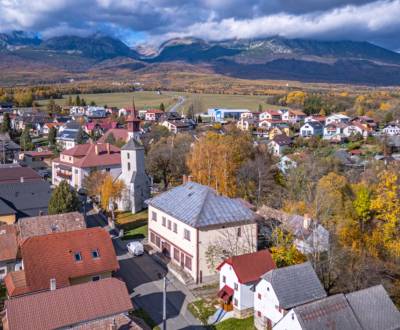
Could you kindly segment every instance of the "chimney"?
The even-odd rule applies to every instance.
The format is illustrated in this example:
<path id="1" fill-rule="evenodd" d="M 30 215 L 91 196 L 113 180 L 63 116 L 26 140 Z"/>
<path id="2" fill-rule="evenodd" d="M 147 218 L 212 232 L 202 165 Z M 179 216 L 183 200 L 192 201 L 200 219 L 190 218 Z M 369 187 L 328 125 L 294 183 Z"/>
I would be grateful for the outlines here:
<path id="1" fill-rule="evenodd" d="M 99 155 L 99 151 L 98 146 L 99 145 L 95 144 L 95 154 L 98 155 Z"/>
<path id="2" fill-rule="evenodd" d="M 55 278 L 51 278 L 50 281 L 50 290 L 52 291 L 56 290 L 56 280 Z"/>
<path id="3" fill-rule="evenodd" d="M 106 143 L 106 145 L 107 153 L 110 154 L 111 153 L 110 150 L 110 143 Z"/>
<path id="4" fill-rule="evenodd" d="M 312 219 L 310 218 L 309 214 L 305 213 L 307 214 L 304 214 L 303 219 L 303 228 L 305 229 L 309 229 L 309 228 L 311 224 Z"/>
<path id="5" fill-rule="evenodd" d="M 24 183 L 24 177 L 20 177 L 20 182 L 23 183 Z"/>
<path id="6" fill-rule="evenodd" d="M 183 184 L 186 184 L 188 182 L 188 178 L 186 174 L 184 174 L 182 178 L 183 182 Z"/>
<path id="7" fill-rule="evenodd" d="M 194 176 L 191 175 L 187 176 L 187 182 L 192 182 L 193 177 Z"/>

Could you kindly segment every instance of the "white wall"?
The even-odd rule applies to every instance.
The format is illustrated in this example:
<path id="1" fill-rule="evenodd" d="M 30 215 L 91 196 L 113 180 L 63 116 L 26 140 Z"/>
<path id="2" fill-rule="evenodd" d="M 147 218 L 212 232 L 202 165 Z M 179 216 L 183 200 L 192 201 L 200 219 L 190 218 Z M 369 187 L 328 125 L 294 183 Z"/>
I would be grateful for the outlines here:
<path id="1" fill-rule="evenodd" d="M 292 310 L 284 316 L 280 321 L 280 322 L 275 325 L 273 329 L 276 330 L 302 330 L 302 328 L 297 318 L 297 317 L 296 313 Z"/>
<path id="2" fill-rule="evenodd" d="M 265 317 L 271 320 L 273 324 L 278 322 L 283 316 L 283 309 L 281 313 L 277 308 L 279 306 L 279 302 L 275 293 L 270 283 L 263 279 L 256 285 L 254 296 L 254 309 L 255 315 L 259 310 L 263 316 L 260 317 Z M 261 294 L 261 298 L 260 300 L 258 294 Z"/>

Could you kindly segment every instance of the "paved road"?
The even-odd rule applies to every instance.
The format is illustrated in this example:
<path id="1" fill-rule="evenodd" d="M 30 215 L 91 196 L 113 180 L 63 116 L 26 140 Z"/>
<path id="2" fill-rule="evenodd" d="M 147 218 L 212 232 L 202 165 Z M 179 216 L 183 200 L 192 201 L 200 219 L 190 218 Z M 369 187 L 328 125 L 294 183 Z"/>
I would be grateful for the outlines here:
<path id="1" fill-rule="evenodd" d="M 178 112 L 179 108 L 182 106 L 186 99 L 184 98 L 186 97 L 180 96 L 179 95 L 177 103 L 171 107 L 168 111 L 171 112 Z"/>
<path id="2" fill-rule="evenodd" d="M 135 306 L 143 308 L 157 324 L 161 327 L 162 321 L 162 293 L 163 281 L 160 279 L 159 274 L 165 274 L 166 270 L 147 254 L 142 256 L 133 258 L 127 251 L 124 241 L 114 238 L 113 241 L 117 256 L 120 265 L 120 269 L 115 276 L 123 279 L 133 300 Z M 187 304 L 195 299 L 191 292 L 171 275 L 167 275 L 169 282 L 167 289 L 167 329 L 205 329 L 201 324 L 187 309 Z M 101 217 L 95 214 L 91 214 L 88 218 L 88 226 L 103 226 L 106 224 Z"/>

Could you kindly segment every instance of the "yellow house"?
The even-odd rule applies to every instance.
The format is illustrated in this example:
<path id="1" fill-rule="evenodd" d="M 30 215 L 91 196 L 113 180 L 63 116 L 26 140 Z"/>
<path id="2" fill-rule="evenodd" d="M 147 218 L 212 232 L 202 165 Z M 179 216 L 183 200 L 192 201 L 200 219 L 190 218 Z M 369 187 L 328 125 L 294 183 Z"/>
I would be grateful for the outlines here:
<path id="1" fill-rule="evenodd" d="M 7 204 L 2 200 L 0 198 L 0 224 L 14 224 L 16 220 L 16 211 Z"/>
<path id="2" fill-rule="evenodd" d="M 290 131 L 289 127 L 285 127 L 281 128 L 277 127 L 273 127 L 269 132 L 269 139 L 272 140 L 276 137 L 274 136 L 285 134 L 286 136 L 290 136 Z"/>

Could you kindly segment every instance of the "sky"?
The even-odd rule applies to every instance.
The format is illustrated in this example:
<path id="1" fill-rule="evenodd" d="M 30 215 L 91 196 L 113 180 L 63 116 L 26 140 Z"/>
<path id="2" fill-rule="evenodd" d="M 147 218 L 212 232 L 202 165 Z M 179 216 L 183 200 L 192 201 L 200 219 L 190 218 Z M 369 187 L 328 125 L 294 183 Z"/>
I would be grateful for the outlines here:
<path id="1" fill-rule="evenodd" d="M 129 45 L 142 44 L 158 45 L 162 42 L 171 38 L 191 36 L 211 40 L 222 40 L 240 38 L 259 38 L 279 35 L 285 37 L 330 40 L 349 40 L 368 41 L 395 50 L 400 50 L 400 0 L 380 0 L 376 1 L 364 0 L 0 0 L 0 32 L 20 30 L 36 33 L 45 38 L 62 35 L 89 35 L 95 33 L 100 33 L 120 38 Z"/>

